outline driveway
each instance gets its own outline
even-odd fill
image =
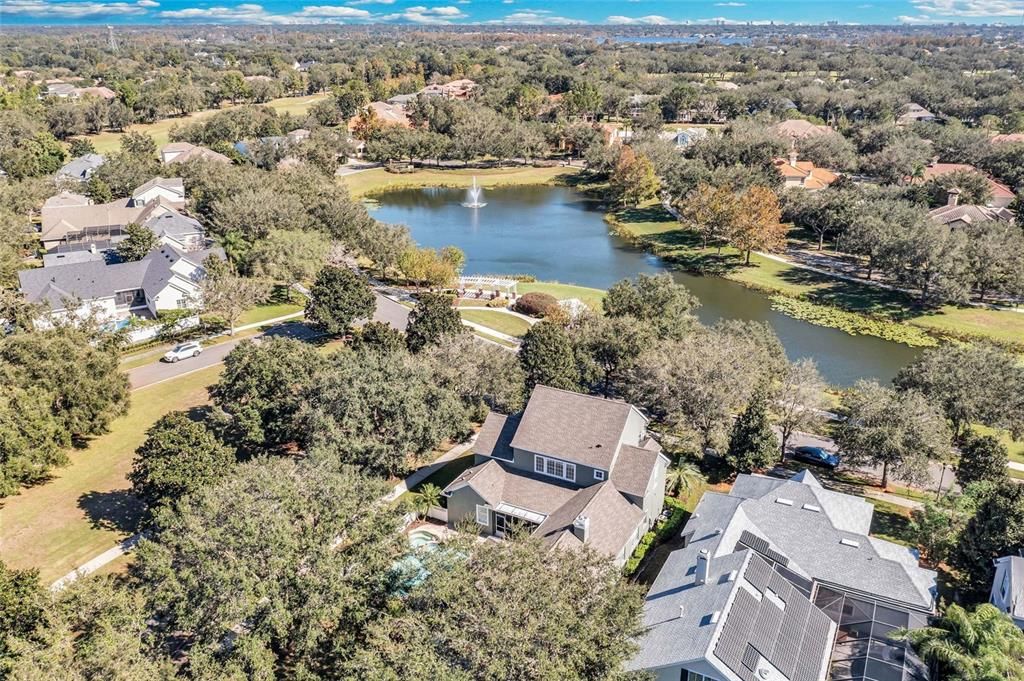
[[[837,447],[832,439],[825,437],[801,432],[797,432],[792,435],[788,444],[790,452],[793,448],[800,446],[809,446],[820,447],[832,453],[837,453]],[[941,464],[929,462],[929,479],[922,487],[927,490],[936,491],[941,476],[943,488],[948,490],[955,482],[952,470],[947,466],[944,470]],[[881,467],[864,466],[853,470],[881,479],[882,471]],[[807,465],[813,473],[820,469],[812,465]],[[890,477],[891,482],[898,484],[904,484],[895,479]],[[842,465],[841,469],[852,470]]]
[[[302,323],[276,324],[262,334],[237,339],[210,346],[198,357],[186,359],[173,364],[159,361],[132,369],[128,372],[131,390],[134,390],[165,381],[206,368],[220,364],[235,346],[244,340],[262,337],[288,337],[303,340],[309,340],[316,337],[319,333]],[[396,328],[405,331],[409,309],[376,293],[377,304],[373,320],[387,323]]]

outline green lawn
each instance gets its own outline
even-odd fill
[[[479,184],[485,188],[514,185],[547,184],[564,175],[579,172],[579,168],[557,167],[520,167],[481,169],[421,169],[407,173],[392,173],[382,168],[376,168],[343,176],[338,180],[348,187],[351,194],[358,197],[377,192],[403,188],[430,187],[470,187],[475,176]]]
[[[840,279],[753,254],[749,265],[745,264],[741,253],[733,248],[712,246],[704,249],[699,235],[681,228],[678,222],[658,204],[620,211],[609,215],[608,221],[619,235],[649,249],[669,262],[689,271],[722,276],[760,290],[800,299],[818,305],[868,315],[883,323],[914,326],[935,336],[974,340],[988,340],[1024,349],[1024,313],[984,308],[946,306],[937,310],[922,310],[911,295],[879,288],[868,284]],[[897,338],[901,335],[898,329],[891,329],[883,337]]]
[[[908,546],[915,546],[914,540],[910,533],[910,510],[901,506],[882,500],[866,497],[865,499],[874,505],[875,509],[870,530],[870,535]]]
[[[152,136],[159,148],[169,141],[168,136],[171,128],[175,125],[202,119],[228,107],[223,107],[219,109],[210,109],[196,112],[188,116],[164,119],[148,124],[141,124],[130,126],[129,131],[138,132]],[[275,109],[279,114],[289,113],[300,115],[305,113],[314,103],[326,99],[327,95],[319,94],[301,97],[289,97],[272,100],[265,105]],[[98,153],[107,153],[118,149],[122,133],[107,131],[99,134],[84,136],[92,142]]]
[[[262,322],[298,312],[304,311],[304,306],[291,303],[274,303],[255,307],[242,314],[237,323],[238,326]]]
[[[55,471],[52,480],[0,501],[0,554],[11,568],[40,568],[42,583],[48,584],[135,532],[140,508],[138,502],[128,494],[129,484],[126,479],[136,448],[145,440],[145,431],[160,417],[170,411],[198,408],[208,403],[207,388],[217,380],[222,367],[217,366],[134,392],[130,411],[112,424],[110,432],[93,439],[86,448],[71,452],[69,465]]]
[[[463,309],[459,310],[463,319],[511,336],[521,337],[528,331],[531,325],[526,321],[519,317],[509,314],[492,310],[480,309]]]
[[[972,430],[979,435],[993,435],[998,438],[1003,445],[1007,448],[1010,460],[1020,463],[1024,463],[1024,440],[1014,440],[1008,431],[1001,429],[996,429],[981,425],[975,425]]]
[[[517,287],[519,295],[531,292],[542,292],[547,293],[559,300],[563,300],[575,298],[579,299],[593,311],[600,313],[602,309],[602,302],[606,292],[600,289],[550,282],[520,282]]]

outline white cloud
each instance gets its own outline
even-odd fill
[[[351,0],[345,4],[350,6],[354,6],[372,4],[376,4],[389,5],[393,4],[396,0]]]
[[[514,4],[514,1],[516,0],[502,0],[502,4]]]
[[[381,21],[403,21],[421,24],[450,24],[451,20],[464,18],[468,15],[463,13],[461,9],[453,6],[441,6],[437,7],[413,6],[400,12],[374,17]]]
[[[514,12],[501,19],[488,21],[487,24],[508,24],[541,25],[574,25],[587,23],[583,21],[566,17],[555,15],[550,10],[532,10],[526,11]]]
[[[78,18],[109,15],[123,16],[128,15],[137,15],[146,13],[148,7],[157,6],[157,3],[147,4],[152,0],[141,0],[135,3],[121,2],[65,2],[57,3],[46,0],[4,0],[2,4],[2,13],[32,16],[63,18]]]
[[[741,2],[719,2],[714,5],[720,7],[745,7],[747,3]]]
[[[910,0],[915,9],[921,13],[918,17],[902,16],[898,20],[912,19],[909,23],[921,23],[915,20],[925,19],[936,22],[940,17],[944,19],[998,17],[1018,17],[1024,14],[1024,0]]]
[[[271,14],[258,4],[245,3],[232,7],[188,8],[180,10],[163,11],[158,14],[161,18],[221,22],[268,24],[296,24],[339,23],[341,19],[368,19],[372,16],[370,12],[350,7],[329,5],[319,6],[304,6],[301,10],[287,14]]]
[[[606,18],[606,23],[622,25],[666,25],[676,23],[672,20],[660,15],[649,15],[638,17],[630,17],[618,15],[613,15]]]
[[[159,3],[152,0],[138,0],[136,4],[142,7],[151,8],[160,6]]]

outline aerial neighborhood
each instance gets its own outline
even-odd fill
[[[718,18],[667,0],[603,3],[368,1],[331,5],[67,2],[0,2],[0,679],[339,679],[477,681],[1024,681],[1024,36],[1018,4],[892,0],[873,4],[716,3]]]

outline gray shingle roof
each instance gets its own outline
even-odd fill
[[[512,461],[513,455],[510,444],[520,421],[519,415],[508,416],[494,412],[490,412],[482,426],[473,447],[473,453]]]
[[[211,254],[223,254],[222,249],[217,248],[185,254],[169,246],[162,246],[140,261],[109,264],[103,261],[91,261],[23,271],[19,272],[20,286],[27,299],[32,302],[48,302],[53,310],[63,309],[63,299],[77,297],[85,301],[109,297],[119,291],[143,288],[149,296],[157,293],[174,277],[170,267],[183,258],[198,266]]]
[[[515,448],[548,455],[606,470],[610,470],[621,441],[628,416],[633,408],[629,404],[538,385],[533,391],[511,445]]]
[[[787,481],[740,474],[730,494],[705,493],[682,532],[690,537],[688,545],[671,553],[646,598],[644,620],[647,630],[640,640],[641,650],[629,666],[634,669],[663,667],[704,658],[717,631],[700,618],[717,609],[722,612],[725,623],[713,655],[745,681],[760,681],[742,666],[747,643],[794,681],[819,679],[829,651],[819,646],[820,617],[803,612],[806,599],[771,569],[768,580],[747,577],[741,562],[754,552],[738,542],[742,536],[758,538],[789,562],[787,568],[804,577],[906,604],[911,607],[930,611],[934,604],[935,573],[918,567],[916,556],[908,548],[866,535],[873,507],[862,499],[825,490],[811,474],[806,473]],[[770,610],[734,593],[721,582],[735,569],[739,571],[739,582],[769,585],[774,593],[800,603],[799,617],[807,617],[803,628]],[[712,580],[698,587],[693,584],[696,558],[702,548],[710,551]],[[736,614],[736,630],[727,635],[732,616]],[[856,546],[840,545],[840,538],[854,541]]]
[[[975,224],[987,221],[1013,222],[1015,215],[1005,208],[999,208],[967,204],[941,206],[928,212],[931,219],[941,224],[948,224],[961,221],[971,224]]]
[[[179,177],[175,178],[166,178],[156,177],[146,182],[133,190],[132,197],[137,197],[143,193],[155,187],[162,187],[184,196],[184,188],[183,179]]]
[[[648,449],[627,445],[623,445],[611,473],[611,480],[617,489],[625,493],[643,497],[661,453],[659,449]]]
[[[99,154],[90,153],[74,159],[67,163],[57,171],[58,177],[65,177],[80,180],[84,180],[88,178],[91,173],[105,162],[105,157]]]
[[[450,483],[443,491],[447,494],[453,493],[466,486],[470,487],[494,509],[502,503],[546,516],[534,532],[551,547],[564,547],[581,544],[572,533],[572,524],[579,515],[586,515],[590,520],[590,535],[586,543],[594,549],[611,557],[617,556],[628,542],[644,517],[643,510],[626,500],[609,481],[580,489],[572,485],[510,467],[496,460],[491,460],[467,470]]]
[[[167,236],[173,238],[177,238],[204,232],[201,223],[172,209],[166,212],[148,219],[143,225],[159,236]]]
[[[609,481],[580,490],[567,502],[550,515],[535,531],[535,535],[554,546],[567,539],[566,534],[575,539],[572,529],[577,516],[586,516],[589,520],[589,535],[585,543],[596,551],[612,557],[617,556],[635,533],[644,515],[643,510],[626,500]]]

